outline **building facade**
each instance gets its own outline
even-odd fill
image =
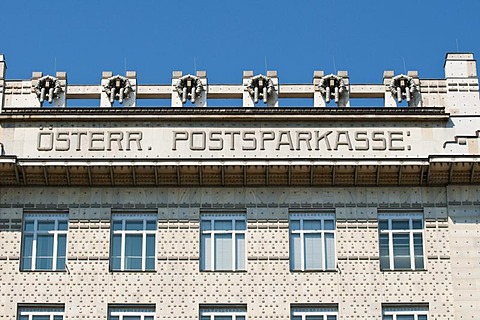
[[[100,85],[70,85],[64,71],[52,76],[34,72],[31,80],[7,80],[5,58],[0,58],[0,318],[12,320],[112,319],[117,320],[187,319],[216,320],[273,319],[313,320],[360,319],[412,320],[439,319],[478,319],[480,312],[480,104],[476,66],[473,54],[454,53],[446,55],[444,79],[423,79],[413,70],[402,76],[386,70],[381,84],[354,84],[344,70],[330,76],[316,70],[311,84],[282,84],[273,70],[265,76],[246,71],[240,84],[209,84],[205,71],[190,76],[174,71],[171,84],[138,84],[135,71],[120,77],[104,71]],[[242,107],[210,107],[216,99],[242,100]],[[170,107],[144,107],[143,101],[170,100]],[[354,107],[358,102],[383,99],[381,107]],[[309,107],[282,107],[282,102],[292,106],[300,99],[312,99]],[[71,107],[77,101],[96,101],[97,107]]]

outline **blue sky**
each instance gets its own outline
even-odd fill
[[[18,0],[1,2],[0,9],[2,13],[1,52],[7,56],[7,79],[30,78],[32,71],[55,72],[55,62],[57,71],[67,71],[70,83],[99,83],[102,71],[111,70],[115,73],[123,73],[126,59],[127,70],[136,70],[139,83],[169,83],[172,70],[181,70],[185,73],[194,73],[194,60],[198,70],[207,70],[209,83],[240,83],[243,70],[253,70],[257,73],[265,73],[265,56],[268,69],[278,71],[280,83],[310,83],[314,70],[324,70],[329,73],[339,70],[348,70],[352,83],[372,83],[381,81],[384,70],[393,70],[397,73],[404,73],[404,60],[407,70],[418,70],[421,78],[442,78],[445,53],[458,51],[480,53],[480,0],[393,1],[381,0],[363,1],[282,1],[189,1],[108,1],[95,0],[32,1]]]

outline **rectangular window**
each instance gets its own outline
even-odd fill
[[[392,215],[379,215],[380,266],[382,270],[421,270],[425,268],[423,239],[424,239],[423,217],[420,215],[400,215],[402,214]]]
[[[155,306],[151,305],[130,305],[126,306],[109,306],[108,311],[108,319],[111,320],[155,320]]]
[[[204,215],[201,219],[201,270],[208,271],[220,271],[222,270],[229,271],[246,270],[246,248],[245,244],[246,226],[246,219],[245,215],[237,214],[219,214],[217,215]]]
[[[246,307],[242,306],[230,306],[232,307],[226,306],[216,307],[200,307],[200,320],[247,320],[247,311]]]
[[[38,307],[19,307],[18,312],[18,319],[21,320],[63,320],[64,312],[64,307],[56,307],[40,306]]]
[[[22,256],[21,269],[25,271],[50,271],[65,270],[68,226],[68,214],[24,214]]]
[[[334,306],[314,306],[310,307],[291,307],[291,320],[338,320],[338,307]]]
[[[382,311],[383,316],[382,319],[385,320],[428,320],[428,306],[395,306],[389,307],[383,306]]]
[[[112,216],[111,249],[111,256],[110,267],[112,271],[138,271],[155,270],[156,261],[156,243],[157,221],[157,216],[153,214],[149,215],[139,214],[115,214]]]
[[[335,216],[332,214],[290,214],[290,267],[292,271],[325,270],[335,270],[336,261],[335,238]]]

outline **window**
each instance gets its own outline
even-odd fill
[[[222,270],[230,271],[245,270],[246,266],[245,260],[246,254],[245,240],[246,226],[246,220],[245,215],[229,214],[222,215],[210,215],[202,216],[201,221],[201,270],[217,271]]]
[[[122,214],[116,214],[112,216],[111,264],[111,271],[138,271],[155,270],[157,217],[156,215]]]
[[[247,320],[247,311],[246,307],[242,306],[222,306],[218,307],[212,306],[214,307],[200,307],[200,320]]]
[[[53,307],[43,306],[41,307],[19,307],[18,314],[18,319],[21,320],[63,320],[64,311],[64,307]]]
[[[108,313],[108,319],[111,320],[155,320],[155,307],[152,305],[129,305],[127,306],[109,306]]]
[[[428,306],[397,306],[387,307],[383,306],[383,315],[382,319],[385,320],[428,320]]]
[[[338,308],[335,306],[314,306],[310,307],[295,307],[291,308],[291,320],[337,320],[338,312]]]
[[[290,214],[290,266],[292,271],[321,270],[334,270],[336,265],[335,242],[335,218],[333,214]]]
[[[43,270],[44,271],[50,271],[65,270],[66,258],[66,249],[68,226],[68,214],[27,214],[24,216],[23,233],[23,239],[21,269],[31,271]]]
[[[425,265],[424,261],[423,230],[423,218],[419,215],[410,215],[410,216],[398,214],[399,215],[379,215],[380,259],[380,265],[382,270],[418,270],[424,269]]]

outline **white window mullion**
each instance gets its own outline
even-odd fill
[[[410,259],[411,269],[414,270],[415,270],[415,261],[414,244],[414,240],[413,223],[413,219],[409,219],[409,226],[410,230],[408,234],[409,234],[409,241],[410,251],[409,249],[410,255]]]
[[[389,250],[389,258],[390,270],[394,270],[395,266],[394,265],[394,261],[393,242],[392,223],[392,219],[388,219],[388,232]]]
[[[53,258],[52,265],[52,270],[56,270],[57,268],[57,258],[58,240],[58,220],[55,220],[55,225],[53,233],[54,238],[53,241],[53,255],[52,260]]]
[[[32,249],[31,256],[31,267],[34,272],[36,269],[36,261],[37,243],[37,234],[38,220],[36,219],[34,220],[33,233]]]
[[[234,219],[232,219],[232,235],[231,233],[232,239],[232,270],[235,271],[236,271],[236,242],[237,238],[236,229],[236,223]]]
[[[305,271],[306,267],[305,254],[305,237],[304,228],[303,219],[300,219],[300,250],[301,270],[301,271]]]
[[[320,244],[322,264],[322,270],[326,270],[326,258],[325,245],[326,243],[324,234],[325,232],[325,222],[323,218],[321,221],[321,230],[319,231],[320,233]]]
[[[211,235],[210,252],[210,261],[211,263],[210,270],[213,271],[215,270],[215,234],[212,229]],[[212,219],[211,222],[211,226],[213,230],[214,224],[213,226],[214,221]]]
[[[125,257],[126,253],[125,248],[126,245],[125,244],[126,239],[125,238],[126,220],[124,218],[122,221],[121,244],[121,271],[124,271],[125,267]]]
[[[142,244],[142,261],[141,263],[142,267],[142,271],[145,271],[146,267],[146,240],[147,236],[146,229],[147,222],[145,218],[143,221]],[[143,320],[143,316],[142,315],[142,320]]]

